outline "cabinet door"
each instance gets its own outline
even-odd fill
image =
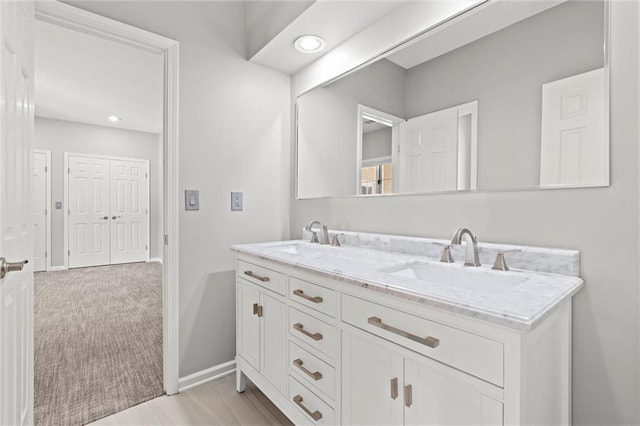
[[[411,386],[411,401],[407,400],[407,388],[403,388],[403,397],[405,405],[405,425],[503,425],[503,407],[501,402],[494,400],[475,390],[470,388],[441,372],[431,368],[426,364],[405,360],[405,386]]]
[[[343,366],[342,389],[342,424],[366,425],[383,424],[388,425],[392,424],[397,425],[403,422],[402,388],[403,368],[403,359],[389,350],[377,344],[373,341],[344,331],[342,337],[342,358]]]
[[[261,293],[261,300],[262,311],[261,324],[261,333],[262,339],[260,372],[278,391],[285,395],[287,348],[287,325],[286,308],[285,304],[277,300],[265,293]]]
[[[238,354],[244,358],[248,363],[258,370],[260,366],[259,364],[260,346],[260,319],[257,314],[254,314],[254,304],[258,305],[260,301],[259,296],[259,292],[255,286],[247,284],[241,280],[237,280],[237,326],[238,330],[237,337],[237,348]]]

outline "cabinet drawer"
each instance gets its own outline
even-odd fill
[[[332,317],[336,317],[336,296],[335,291],[294,277],[290,277],[289,282],[289,295],[290,299],[326,314]]]
[[[503,373],[504,355],[502,343],[447,326],[390,308],[354,297],[342,294],[342,321],[401,345],[465,372],[499,386],[503,386]]]
[[[308,352],[292,342],[289,342],[289,368],[293,375],[299,376],[300,380],[307,383],[312,388],[316,388],[330,398],[335,399],[335,371],[333,367]]]
[[[334,410],[311,391],[291,376],[289,376],[289,402],[309,420],[311,424],[326,425],[336,425]]]
[[[331,357],[335,358],[336,354],[337,332],[335,327],[313,317],[294,308],[290,307],[289,314],[289,333],[297,338]]]
[[[283,274],[242,260],[238,260],[237,265],[237,276],[251,282],[272,290],[286,297],[286,291],[287,287],[286,280],[286,276]]]

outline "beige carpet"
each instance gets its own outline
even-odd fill
[[[160,263],[137,263],[39,273],[35,274],[35,306],[34,310],[35,358],[35,425],[82,425],[164,394],[162,380],[162,272]]]

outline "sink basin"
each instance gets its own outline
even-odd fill
[[[529,277],[513,275],[516,273],[507,273],[496,271],[479,270],[475,268],[437,263],[428,263],[416,261],[377,269],[390,276],[399,277],[468,290],[494,294],[503,293],[511,290],[526,281]]]

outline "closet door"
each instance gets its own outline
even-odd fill
[[[148,260],[148,230],[149,226],[148,205],[149,200],[148,187],[148,163],[143,161],[121,160],[110,160],[111,182],[111,206],[110,210],[111,232],[111,245],[110,252],[111,264],[138,262]]]
[[[69,199],[68,211],[69,221],[69,268],[103,265],[110,264],[109,227],[110,223],[109,212],[110,189],[109,170],[109,159],[74,156],[69,156],[68,165],[69,179],[68,183]]]

